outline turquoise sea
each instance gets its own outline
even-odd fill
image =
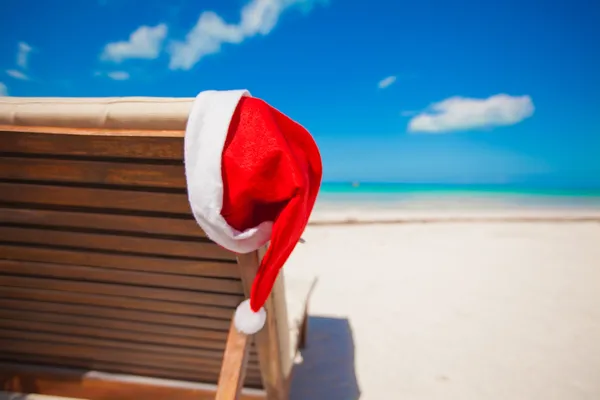
[[[317,207],[338,207],[342,205],[376,205],[380,207],[401,208],[450,208],[455,209],[490,208],[580,208],[600,210],[600,188],[582,188],[538,187],[522,185],[446,185],[391,183],[326,182],[322,184]]]

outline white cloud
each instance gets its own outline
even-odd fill
[[[6,85],[4,83],[0,82],[0,97],[3,96],[8,96],[8,89]]]
[[[109,78],[113,79],[114,80],[126,80],[130,78],[130,74],[128,72],[124,71],[112,71],[107,74]]]
[[[19,42],[19,47],[17,55],[17,64],[20,68],[25,69],[27,68],[28,64],[28,59],[29,55],[33,49],[32,48],[31,46],[24,42]]]
[[[534,112],[534,106],[530,96],[512,96],[505,94],[498,94],[484,99],[452,97],[431,105],[428,110],[417,115],[409,121],[408,129],[412,132],[439,133],[480,128],[512,125],[532,116]]]
[[[315,4],[316,0],[252,0],[241,9],[240,21],[236,24],[229,24],[214,12],[206,11],[201,14],[196,24],[186,36],[184,41],[173,41],[168,49],[171,57],[169,67],[174,70],[180,69],[189,70],[205,56],[220,52],[222,44],[238,44],[249,38],[258,35],[268,35],[276,25],[280,16],[285,10],[294,6],[305,6],[304,10],[308,11]]]
[[[122,41],[110,43],[106,45],[100,59],[116,62],[120,62],[126,59],[154,59],[158,57],[162,48],[163,42],[167,34],[167,26],[164,24],[160,24],[154,27],[146,26],[141,26],[132,33],[127,41]]]
[[[92,74],[96,77],[108,78],[113,80],[117,80],[121,81],[130,79],[131,76],[129,72],[120,70],[116,70],[118,71],[108,71],[110,72],[102,71],[96,71]]]
[[[378,83],[378,87],[381,89],[387,88],[395,82],[397,78],[396,76],[389,76],[383,79]]]
[[[12,69],[8,70],[6,70],[6,73],[13,78],[23,80],[29,80],[29,78],[27,75],[20,71]]]

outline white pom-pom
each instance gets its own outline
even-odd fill
[[[266,319],[266,312],[264,308],[260,308],[258,312],[252,311],[249,298],[242,302],[237,308],[234,317],[234,322],[235,326],[238,331],[247,335],[251,335],[256,333],[261,330],[265,323]]]

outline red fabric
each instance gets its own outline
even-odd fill
[[[301,126],[260,99],[243,96],[231,121],[223,153],[222,170],[224,187],[222,215],[229,225],[240,231],[257,226],[264,221],[274,221],[270,245],[262,261],[251,290],[250,303],[253,311],[258,311],[265,303],[271,291],[279,271],[291,254],[306,226],[318,193],[322,176],[322,166],[319,151],[311,135]]]

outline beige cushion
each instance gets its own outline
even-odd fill
[[[98,98],[38,98],[0,97],[0,125],[35,126],[81,128],[127,129],[154,130],[184,130],[194,98],[164,98],[142,97]]]

